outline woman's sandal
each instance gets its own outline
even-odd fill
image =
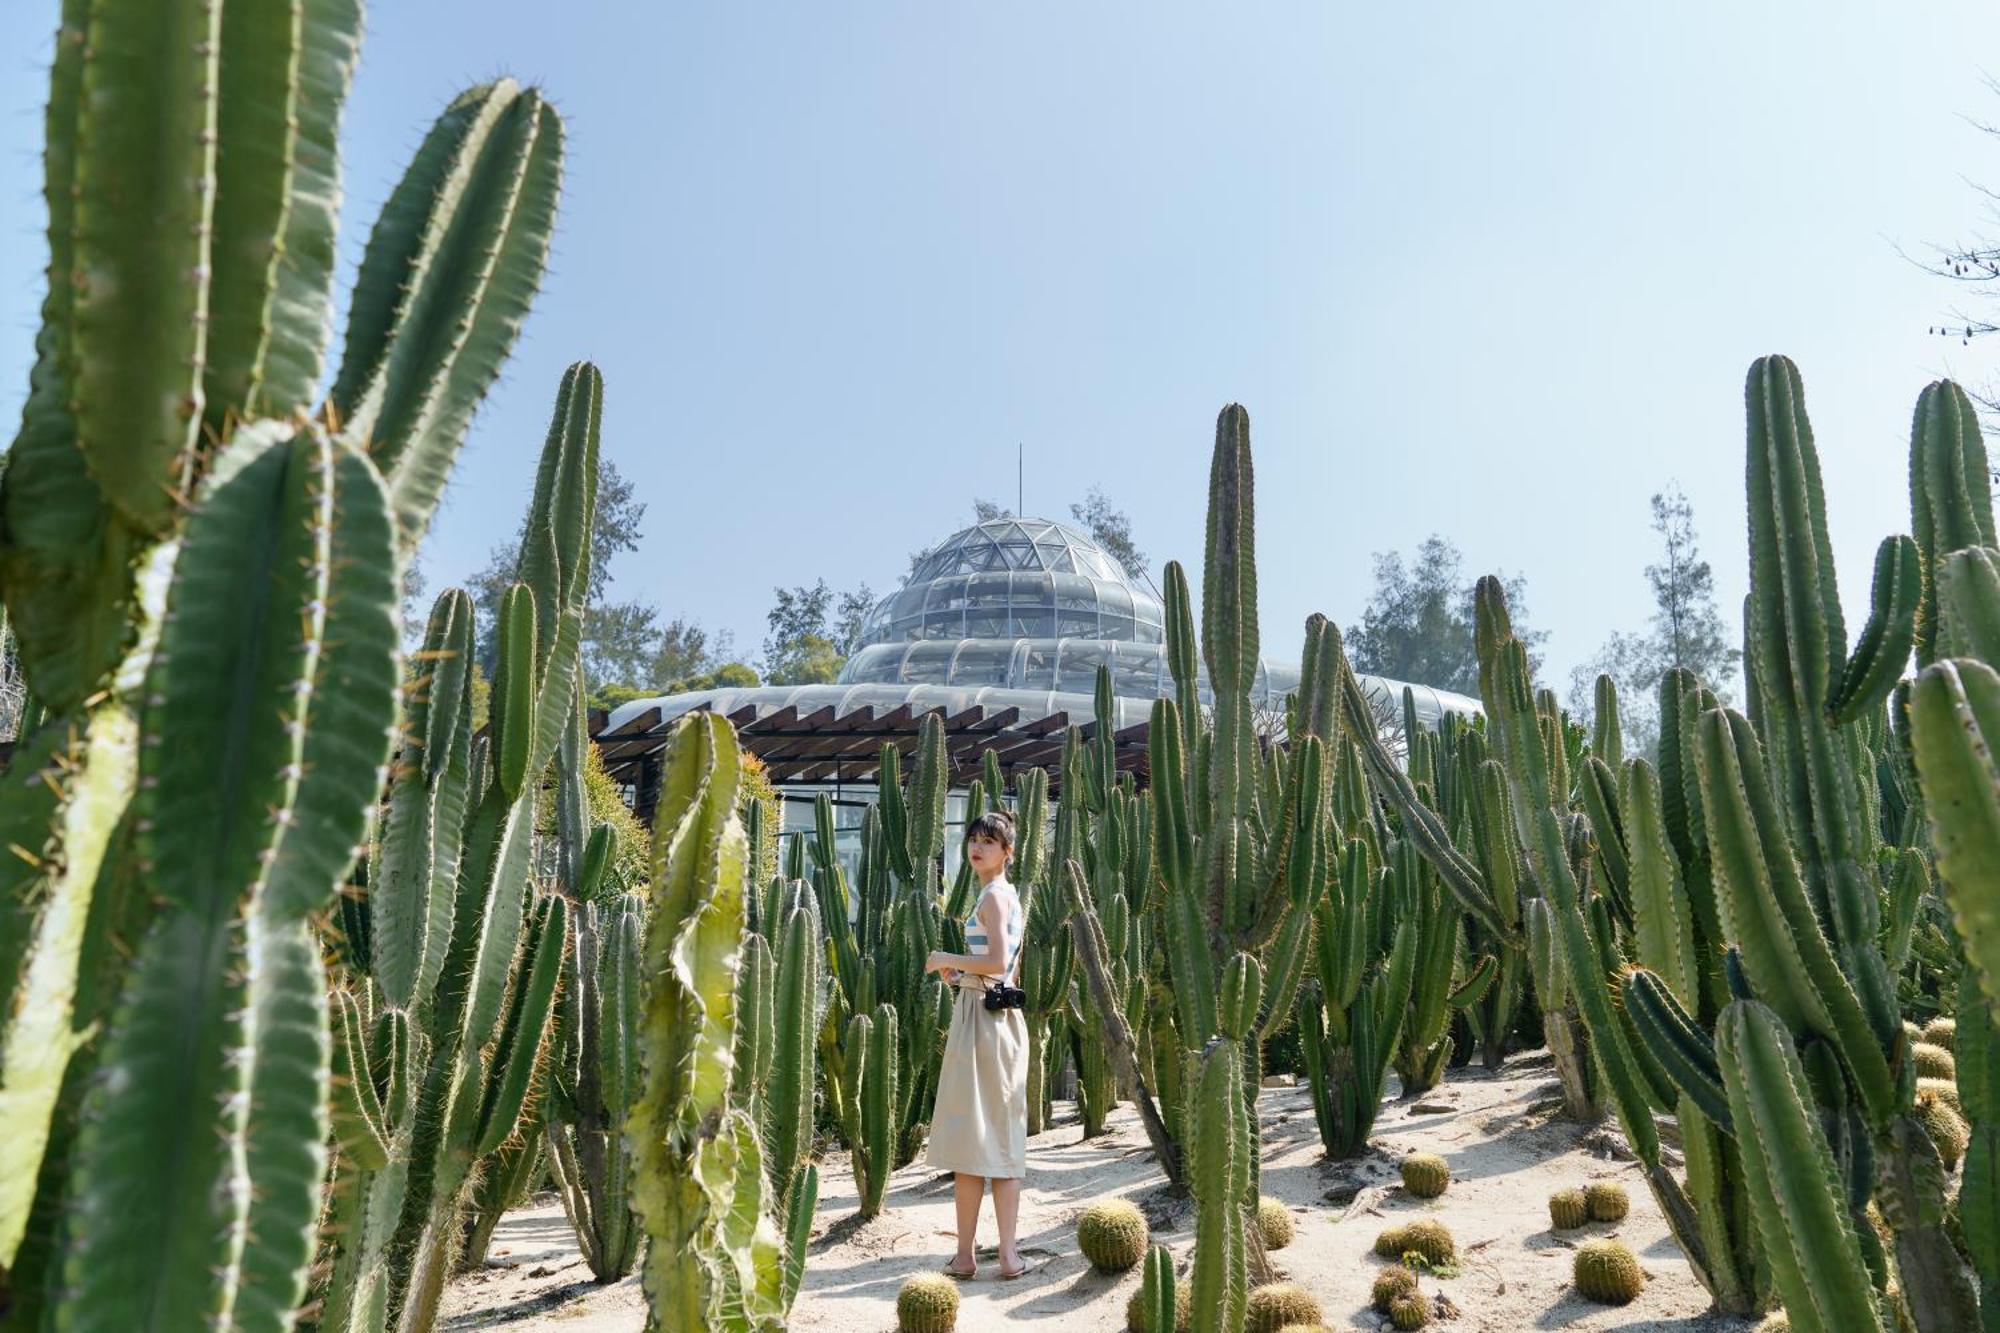
[[[956,1280],[963,1281],[970,1280],[976,1277],[977,1273],[976,1263],[970,1272],[958,1270],[948,1261],[940,1271],[945,1275]]]
[[[1036,1270],[1039,1265],[1032,1261],[1028,1261],[1024,1258],[1022,1267],[1012,1272],[1007,1271],[1003,1268],[998,1275],[1004,1280],[1016,1280]]]

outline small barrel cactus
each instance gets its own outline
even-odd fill
[[[1788,1317],[1783,1310],[1770,1313],[1756,1328],[1753,1333],[1791,1333],[1791,1327]]]
[[[1955,1080],[1956,1076],[1955,1060],[1951,1051],[1941,1046],[1925,1042],[1919,1042],[1911,1047],[1911,1055],[1919,1077]]]
[[[1914,1107],[1915,1117],[1935,1145],[1947,1171],[1954,1169],[1969,1145],[1971,1134],[1969,1126],[1956,1110],[1934,1091],[1924,1090],[1917,1093]]]
[[[1962,1115],[1963,1111],[1957,1086],[1954,1080],[1938,1078],[1918,1078],[1916,1088],[1919,1097],[1928,1092],[1934,1094],[1937,1099]]]
[[[1295,1233],[1294,1223],[1290,1210],[1280,1201],[1264,1196],[1260,1200],[1258,1212],[1258,1224],[1266,1251],[1274,1251],[1284,1248],[1293,1241]]]
[[[1620,1183],[1604,1181],[1589,1184],[1584,1192],[1589,1218],[1596,1222],[1619,1222],[1627,1216],[1630,1207],[1628,1193]]]
[[[1165,1331],[1153,1329],[1148,1321],[1143,1292],[1133,1294],[1128,1301],[1126,1312],[1128,1329],[1133,1333],[1165,1333]],[[1175,1297],[1176,1303],[1176,1333],[1191,1333],[1191,1285],[1185,1282],[1176,1283]]]
[[[1905,1018],[1902,1023],[1902,1028],[1907,1042],[1912,1045],[1925,1041],[1924,1031],[1921,1026]]]
[[[1454,1263],[1456,1258],[1455,1242],[1447,1228],[1435,1220],[1422,1219],[1389,1229],[1379,1235],[1375,1244],[1375,1252],[1384,1258],[1399,1259],[1408,1254],[1416,1254],[1432,1267],[1442,1267]]]
[[[1449,1167],[1444,1158],[1435,1154],[1419,1153],[1407,1156],[1401,1163],[1401,1177],[1405,1190],[1420,1198],[1435,1198],[1444,1193],[1451,1179]]]
[[[1080,1215],[1077,1225],[1078,1246],[1093,1267],[1105,1273],[1122,1272],[1134,1266],[1144,1257],[1149,1241],[1149,1228],[1145,1218],[1138,1208],[1125,1199],[1094,1203]]]
[[[897,1312],[899,1333],[949,1333],[954,1328],[959,1306],[959,1296],[954,1281],[940,1274],[918,1274],[907,1278],[897,1294]]]
[[[1430,1324],[1432,1315],[1431,1302],[1419,1294],[1412,1293],[1397,1299],[1391,1303],[1387,1312],[1395,1329],[1404,1331],[1423,1329]]]
[[[1645,1278],[1636,1258],[1628,1248],[1614,1241],[1598,1239],[1585,1242],[1576,1252],[1573,1271],[1577,1288],[1586,1298],[1599,1303],[1624,1305],[1636,1298],[1644,1286]]]
[[[1955,1039],[1956,1023],[1954,1018],[1941,1016],[1933,1019],[1924,1027],[1922,1037],[1923,1042],[1940,1047],[1948,1051],[1955,1051]]]
[[[1570,1230],[1584,1226],[1589,1221],[1589,1207],[1586,1192],[1575,1188],[1565,1188],[1554,1193],[1549,1200],[1552,1228],[1556,1230]]]
[[[1419,1286],[1417,1275],[1407,1267],[1397,1264],[1383,1270],[1375,1277],[1371,1293],[1371,1304],[1378,1312],[1388,1313],[1390,1305],[1400,1298],[1417,1293]]]
[[[1316,1298],[1302,1287],[1291,1283],[1270,1283],[1252,1290],[1249,1295],[1245,1327],[1247,1333],[1274,1333],[1288,1325],[1311,1325],[1320,1323],[1324,1315]]]

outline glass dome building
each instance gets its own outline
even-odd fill
[[[641,815],[650,815],[649,761],[654,775],[671,720],[698,707],[722,712],[735,722],[744,744],[762,757],[774,783],[787,798],[787,828],[810,824],[812,799],[823,789],[865,802],[884,742],[913,747],[923,714],[942,710],[955,769],[964,781],[975,775],[984,750],[999,749],[1003,767],[1056,767],[1067,725],[1094,726],[1094,683],[1100,666],[1110,668],[1120,767],[1144,770],[1146,727],[1153,701],[1173,691],[1165,661],[1164,602],[1150,579],[1135,578],[1089,536],[1069,525],[1045,519],[1002,517],[973,524],[924,552],[903,584],[870,609],[854,649],[834,683],[696,691],[630,701],[603,718],[594,732],[611,772],[631,789]],[[1253,704],[1275,715],[1299,681],[1298,665],[1260,660],[1252,692]],[[1411,683],[1416,715],[1430,725],[1446,712],[1481,712],[1475,699]],[[1387,707],[1399,704],[1405,683],[1362,675],[1360,684]],[[1199,692],[1211,699],[1203,668]]]

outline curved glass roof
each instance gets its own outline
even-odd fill
[[[888,682],[1094,693],[1098,666],[1110,668],[1114,695],[1152,699],[1172,694],[1172,680],[1166,665],[1164,643],[1092,637],[1084,638],[1037,637],[916,640],[875,644],[858,650],[842,667],[840,683]],[[1261,659],[1251,696],[1260,706],[1276,706],[1298,683],[1298,669]],[[1198,690],[1204,701],[1212,701],[1205,668],[1198,665]]]
[[[1093,638],[1146,643],[1163,642],[1163,607],[1156,590],[1129,577],[1117,560],[1077,529],[1051,520],[1012,517],[987,520],[954,534],[920,558],[909,579],[875,606],[864,620],[859,640],[861,646],[927,639]]]

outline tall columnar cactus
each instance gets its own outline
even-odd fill
[[[2000,999],[2000,915],[1995,910],[1994,810],[2000,809],[2000,772],[1993,764],[1990,742],[2000,736],[2000,677],[1992,669],[2000,656],[2000,566],[1987,475],[1988,460],[1970,402],[1956,385],[1940,381],[1923,391],[1913,426],[1910,468],[1914,533],[1922,555],[1923,607],[1917,621],[1919,676],[1907,694],[1907,735],[1964,965],[1958,991],[1958,1088],[1971,1129],[1958,1205],[1962,1231],[1979,1277],[1983,1328],[2000,1330],[2000,1092],[2000,1040],[1996,1040],[1995,1005]]]
[[[613,1281],[630,1272],[637,1259],[639,1231],[633,1208],[630,1160],[622,1145],[622,1127],[638,1093],[643,904],[634,894],[599,903],[588,894],[579,910],[574,991],[579,1031],[574,1068],[558,1068],[547,1132],[551,1166],[586,1263],[599,1281]],[[608,841],[609,828],[600,828],[592,841]]]
[[[1049,1091],[1049,1023],[1055,1012],[1067,1002],[1074,973],[1074,952],[1067,923],[1062,884],[1047,853],[1048,776],[1045,770],[1031,767],[1016,778],[1016,845],[1013,877],[1024,893],[1026,920],[1019,982],[1026,996],[1023,1012],[1027,1027],[1029,1048],[1027,1127],[1031,1136],[1046,1128]]]
[[[736,1021],[734,988],[745,923],[747,842],[737,810],[741,755],[729,721],[711,713],[693,713],[677,721],[671,734],[654,837],[653,870],[642,970],[646,979],[641,1020],[642,1091],[626,1127],[637,1203],[650,1242],[642,1272],[654,1323],[666,1333],[782,1328],[785,1279],[782,1242],[770,1218],[759,1136],[752,1117],[729,1100]]]
[[[1326,745],[1339,727],[1330,702],[1338,634],[1321,616],[1310,620],[1298,716],[1303,724],[1286,751],[1264,754],[1250,700],[1258,665],[1253,487],[1247,413],[1231,404],[1218,419],[1211,475],[1200,646],[1213,694],[1212,720],[1197,704],[1196,639],[1186,577],[1177,561],[1166,569],[1166,653],[1178,697],[1155,703],[1150,728],[1154,845],[1177,1039],[1187,1053],[1227,1049],[1245,1067],[1234,1072],[1234,1098],[1216,1099],[1224,1076],[1206,1071],[1185,1093],[1182,1133],[1193,1141],[1211,1132],[1252,1143],[1261,1041],[1292,1019],[1293,1000],[1310,954],[1313,905],[1325,890],[1329,771]],[[1196,1251],[1218,1256],[1249,1254],[1260,1277],[1267,1267],[1254,1231],[1256,1153],[1245,1149],[1248,1193],[1232,1191],[1234,1178],[1188,1171],[1200,1218]],[[1258,968],[1262,980],[1250,1013],[1223,1014],[1225,983],[1245,963]],[[1113,996],[1119,989],[1108,960],[1085,951],[1079,934],[1079,952],[1092,996]],[[1224,1101],[1231,1107],[1227,1129],[1193,1128],[1186,1119],[1198,1103],[1212,1116]],[[1096,911],[1082,904],[1072,931],[1103,933]],[[1211,1037],[1231,1033],[1223,1048],[1210,1048]],[[1208,1289],[1197,1274],[1197,1303]],[[1226,1200],[1214,1192],[1232,1181]]]
[[[1717,1259],[1708,1253],[1697,1216],[1680,1182],[1666,1169],[1653,1116],[1654,1090],[1635,1057],[1631,1038],[1604,979],[1610,970],[1600,945],[1610,921],[1600,899],[1586,905],[1571,842],[1566,789],[1556,785],[1562,757],[1534,695],[1525,649],[1509,625],[1504,592],[1497,579],[1483,578],[1476,588],[1476,632],[1483,694],[1495,749],[1507,774],[1510,803],[1543,898],[1537,915],[1545,914],[1549,940],[1588,1033],[1605,1092],[1645,1173],[1669,1226],[1703,1285],[1721,1301],[1728,1282],[1717,1277]]]
[[[421,248],[411,263],[364,266],[340,378],[424,410],[371,430],[340,396],[316,410],[330,321],[340,117],[357,52],[361,15],[352,0],[289,8],[252,3],[65,3],[61,9],[46,122],[49,282],[23,416],[0,488],[0,594],[43,731],[26,738],[14,771],[47,775],[0,791],[0,823],[23,850],[0,899],[0,1300],[25,1327],[58,1295],[81,1327],[284,1326],[298,1300],[309,1250],[330,1046],[318,955],[306,928],[344,878],[374,796],[361,791],[386,758],[397,668],[395,575],[427,519],[472,411],[505,358],[542,271],[559,179],[561,126],[541,98],[506,81],[473,91],[449,112],[376,229],[370,254]],[[171,1189],[145,1183],[172,1162],[192,1172]],[[190,679],[202,658],[237,675]],[[225,574],[202,564],[236,543]],[[137,1115],[142,1132],[121,1139],[120,1120]],[[185,644],[208,615],[212,638]]]
[[[1387,1071],[1406,1021],[1420,930],[1388,891],[1385,874],[1377,872],[1372,844],[1365,834],[1349,838],[1327,891],[1316,906],[1315,978],[1302,989],[1298,1002],[1301,1045],[1318,1130],[1327,1155],[1343,1160],[1363,1152],[1380,1107]]]
[[[374,887],[394,893],[386,867],[456,864],[456,874],[429,874],[424,893],[454,899],[450,932],[432,984],[398,1007],[377,981],[382,1008],[405,1014],[417,1073],[406,1111],[392,1127],[387,1165],[343,1182],[364,1194],[334,1207],[360,1220],[341,1234],[320,1327],[342,1333],[423,1333],[430,1328],[459,1243],[466,1189],[476,1163],[516,1136],[525,1108],[531,1124],[567,945],[571,910],[559,896],[535,902],[529,879],[537,795],[572,713],[596,474],[602,384],[594,368],[580,363],[564,376],[529,512],[521,577],[503,598],[489,734],[473,747],[469,679],[459,668],[472,640],[470,603],[461,592],[447,592],[433,612],[422,671],[412,680],[404,741]],[[411,951],[375,921],[369,912],[367,969],[372,975]],[[436,772],[436,789],[419,803],[432,817],[398,821],[395,808],[417,780],[411,771]],[[408,920],[435,919],[438,907],[424,900],[406,905]]]
[[[859,1130],[859,1108],[848,1094],[865,1084],[861,1062],[846,1040],[854,1017],[872,1015],[885,1003],[898,1010],[894,1103],[896,1166],[912,1160],[920,1148],[942,1052],[938,1035],[948,1018],[948,989],[923,967],[930,951],[959,944],[957,923],[945,920],[939,866],[944,836],[943,814],[949,771],[941,713],[933,712],[922,721],[911,780],[903,782],[901,755],[892,743],[882,746],[877,799],[865,814],[861,831],[862,854],[857,880],[851,887],[834,854],[831,803],[821,802],[812,853],[819,921],[830,946],[833,1003],[828,1004],[819,1040],[836,1117],[851,1144]]]

